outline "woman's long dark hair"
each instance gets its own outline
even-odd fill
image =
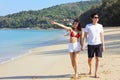
[[[78,22],[77,30],[80,31],[82,31],[82,26],[81,28],[80,20],[79,19],[75,19],[73,23],[74,24],[76,22]],[[73,27],[73,29],[74,29],[74,28]]]

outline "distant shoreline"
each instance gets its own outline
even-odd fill
[[[38,27],[32,28],[28,28],[30,27],[26,28],[0,28],[0,30],[11,30],[9,29],[13,30],[11,29],[16,30],[52,30],[61,29],[63,28],[50,28],[44,29],[43,27],[43,29]],[[111,27],[106,26],[106,27],[103,28],[120,28],[120,26],[111,26],[113,27],[109,26]]]
[[[0,28],[0,30],[13,30],[11,29],[16,30],[56,30],[53,28],[49,28],[45,29],[39,28]]]

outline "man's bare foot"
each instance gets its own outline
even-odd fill
[[[101,78],[96,74],[95,74],[95,78]]]

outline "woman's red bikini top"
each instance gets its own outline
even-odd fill
[[[73,31],[70,33],[71,38],[72,37],[74,37],[79,38],[80,36],[80,34],[78,33],[75,35]]]

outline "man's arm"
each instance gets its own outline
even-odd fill
[[[102,50],[105,51],[105,47],[104,40],[104,32],[103,32],[101,33],[100,34],[101,41],[102,43]]]
[[[88,33],[86,32],[84,32],[83,43],[83,48],[81,49],[85,50],[85,46],[86,42],[85,44],[87,37]]]

